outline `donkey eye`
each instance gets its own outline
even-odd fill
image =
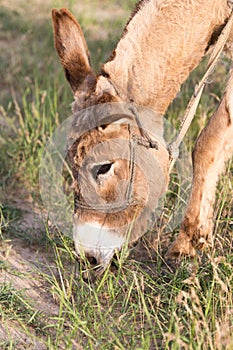
[[[108,126],[108,124],[104,124],[106,125],[102,125],[97,128],[101,131],[105,130]]]
[[[99,175],[103,175],[108,173],[109,169],[110,170],[113,163],[107,163],[105,164],[97,165],[93,167],[92,172],[95,179],[97,179]]]

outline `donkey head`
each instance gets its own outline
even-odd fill
[[[75,202],[74,223],[74,240],[78,255],[85,255],[103,270],[111,259],[116,249],[120,249],[125,241],[132,242],[148,229],[152,217],[152,213],[160,196],[165,191],[168,180],[168,153],[162,138],[162,121],[151,112],[139,107],[132,106],[129,100],[123,100],[121,96],[108,76],[104,74],[96,76],[90,64],[90,58],[86,42],[79,24],[70,12],[64,8],[59,11],[53,9],[53,18],[55,45],[66,75],[74,94],[73,110],[74,114],[73,123],[69,137],[69,154],[74,180],[73,186]],[[150,133],[152,121],[157,134],[156,141]]]

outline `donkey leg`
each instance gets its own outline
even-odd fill
[[[219,176],[224,170],[225,162],[230,159],[233,153],[233,71],[222,100],[217,110],[213,115],[207,125],[201,133],[197,141],[193,154],[193,179],[191,195],[181,227],[180,233],[177,239],[171,246],[167,254],[169,259],[179,257],[183,255],[195,256],[197,249],[202,249],[212,243],[213,217],[216,186]]]

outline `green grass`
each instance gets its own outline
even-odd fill
[[[33,308],[33,303],[24,294],[24,290],[15,290],[10,283],[2,283],[0,286],[0,312],[1,324],[7,328],[7,324],[11,325],[17,322],[18,325],[23,333],[30,340],[32,331],[38,339],[44,334],[45,320],[45,316],[42,317],[40,312]],[[19,341],[15,340],[10,330],[8,334],[8,339],[0,338],[0,343],[1,349],[17,349],[18,346],[22,345]]]
[[[8,329],[7,336],[2,337],[0,327],[0,349],[23,349],[22,342],[12,333],[12,329],[19,329],[32,342],[27,346],[29,350],[37,348],[35,341],[41,342],[46,349],[115,349],[149,350],[156,349],[233,349],[233,246],[233,213],[232,206],[233,165],[231,161],[219,183],[216,204],[215,248],[198,258],[196,262],[183,261],[179,269],[173,271],[164,263],[165,246],[159,244],[156,252],[150,249],[141,258],[137,247],[128,255],[123,251],[115,261],[119,268],[114,273],[109,270],[94,284],[86,283],[80,278],[72,241],[49,226],[38,239],[34,239],[35,231],[27,232],[15,224],[24,214],[24,210],[14,206],[9,199],[12,188],[17,195],[23,187],[30,194],[32,202],[40,206],[38,175],[39,164],[45,143],[54,130],[70,113],[71,93],[65,81],[53,45],[50,11],[52,7],[67,6],[76,13],[83,27],[92,55],[95,69],[109,55],[120,35],[127,17],[135,1],[86,1],[82,3],[74,1],[50,1],[45,4],[32,1],[29,6],[25,0],[19,0],[11,7],[4,1],[0,10],[1,35],[2,45],[7,41],[0,55],[0,64],[4,74],[1,80],[0,137],[0,193],[2,193],[0,211],[0,317],[1,325]],[[193,148],[195,139],[213,111],[224,88],[222,79],[229,67],[227,59],[218,64],[215,82],[208,86],[186,141],[189,151]],[[46,292],[58,310],[56,314],[40,310],[39,306],[28,296],[29,289],[16,287],[13,282],[18,278],[25,282],[33,279],[41,279]],[[7,262],[15,242],[38,252],[47,262],[39,260],[25,274]],[[204,63],[191,76],[167,114],[169,120],[176,128],[196,83],[204,69]],[[4,279],[5,274],[13,276],[12,283]],[[171,187],[169,195],[172,202],[175,195]],[[115,19],[107,17],[108,11],[115,14]],[[172,215],[168,208],[167,217]]]
[[[210,260],[202,265],[192,277],[185,262],[175,274],[169,272],[169,270],[159,271],[148,270],[148,266],[128,259],[116,274],[106,273],[95,286],[87,284],[76,277],[73,260],[73,267],[69,268],[67,262],[63,265],[61,257],[66,251],[56,246],[56,262],[59,275],[50,277],[44,275],[50,285],[54,297],[59,303],[59,312],[57,316],[49,319],[46,325],[42,323],[44,316],[37,315],[34,327],[40,334],[46,336],[48,349],[59,348],[71,349],[74,344],[83,346],[83,348],[99,349],[181,349],[215,349],[226,348],[231,349],[232,340],[231,329],[233,320],[232,313],[232,287],[233,282],[232,267],[232,260],[228,259]],[[18,306],[18,295],[12,297],[12,291],[8,286],[1,299],[8,315],[21,322],[25,327],[29,326],[27,321],[30,315],[33,316],[36,310],[24,309],[25,301],[21,298]],[[14,307],[14,312],[12,317],[12,307]]]
[[[24,296],[22,291],[15,291],[11,284],[7,283],[2,283],[0,291],[0,308],[2,317],[7,316],[9,320],[13,321],[14,320],[20,321],[27,326],[32,326],[37,332],[41,332],[44,326],[40,324],[39,317],[39,313],[37,310],[33,310],[33,308],[30,304],[30,301],[26,300],[25,296]]]

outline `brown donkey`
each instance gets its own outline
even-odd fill
[[[70,136],[71,142],[69,155],[75,180],[73,185],[75,198],[74,237],[77,253],[92,257],[102,270],[107,266],[116,249],[120,249],[125,241],[134,242],[148,227],[148,212],[152,212],[151,198],[155,205],[166,189],[169,178],[169,153],[163,142],[162,117],[171,102],[179,91],[181,85],[215,43],[231,13],[231,2],[224,0],[141,0],[137,6],[125,28],[121,38],[110,58],[103,66],[99,75],[95,74],[90,64],[90,57],[85,39],[79,24],[67,9],[53,10],[53,18],[55,45],[66,75],[74,94],[73,112],[78,113],[73,126],[73,135],[77,131],[84,120],[94,118],[92,128],[78,137]],[[233,76],[232,75],[217,111],[213,115],[197,140],[193,155],[193,179],[191,195],[178,237],[169,250],[169,256],[174,257],[184,255],[194,256],[195,252],[211,242],[211,233],[213,229],[213,206],[215,198],[215,190],[219,175],[223,171],[225,162],[233,155]],[[233,30],[225,48],[231,56],[233,52]],[[141,156],[141,168],[132,158],[137,147]],[[148,115],[155,121],[152,125],[157,134],[155,138],[148,120]],[[122,203],[126,197],[125,205],[114,205],[115,201]],[[119,157],[128,147],[127,156]],[[98,203],[92,207],[97,195]],[[136,105],[137,109],[131,108],[131,104]],[[146,125],[141,126],[146,118]],[[114,147],[113,140],[117,140]]]

